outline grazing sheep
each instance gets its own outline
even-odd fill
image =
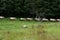
[[[31,18],[27,18],[28,21],[32,21],[34,19]]]
[[[57,21],[60,21],[60,19],[57,19]]]
[[[57,21],[54,19],[49,19],[52,21]]]
[[[5,16],[0,16],[0,19],[3,19],[4,17]]]
[[[27,25],[23,25],[23,28],[27,28]]]
[[[35,18],[35,21],[40,21],[40,18]]]
[[[48,21],[49,20],[45,18],[41,19],[44,21]]]
[[[25,18],[20,18],[21,21],[25,21],[27,19]]]
[[[16,18],[14,17],[10,17],[10,20],[16,20]]]

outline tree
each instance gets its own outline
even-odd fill
[[[60,0],[0,0],[0,15],[7,16],[7,17],[11,16],[20,17],[29,17],[36,18],[34,17],[40,18],[41,18],[41,19],[45,17],[46,18],[50,19],[51,18],[60,18]],[[32,15],[34,16],[31,16]]]

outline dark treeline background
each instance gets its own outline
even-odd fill
[[[47,19],[52,18],[60,18],[60,0],[0,0],[0,16],[11,17],[29,17],[36,18],[34,17],[43,18],[49,18]]]

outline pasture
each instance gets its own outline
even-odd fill
[[[30,21],[19,21],[18,19],[16,20],[10,20],[6,18],[7,19],[0,19],[0,40],[60,40],[60,22],[44,22]],[[26,25],[26,28],[22,26]]]

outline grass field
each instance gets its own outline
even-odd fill
[[[29,21],[22,21],[16,20],[16,21],[5,19],[0,19],[0,40],[60,40],[60,22],[43,22]],[[27,25],[26,29],[25,27],[24,29],[23,25]]]

